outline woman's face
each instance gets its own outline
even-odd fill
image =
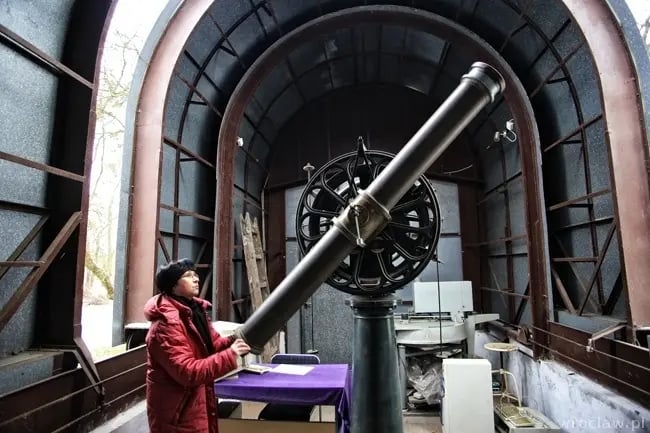
[[[195,297],[199,295],[199,281],[198,274],[194,271],[188,270],[180,277],[176,284],[172,289],[172,293],[175,295],[184,297],[189,298]]]

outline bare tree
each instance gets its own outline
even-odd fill
[[[115,236],[117,223],[116,210],[121,173],[121,165],[124,129],[124,113],[132,78],[130,74],[133,65],[139,54],[138,44],[134,35],[129,35],[116,31],[111,40],[104,48],[104,55],[100,72],[100,83],[96,107],[96,126],[88,223],[87,243],[85,264],[86,270],[84,289],[84,296],[88,302],[104,302],[113,297],[114,289],[113,283],[116,248]]]
[[[650,16],[648,16],[643,22],[639,24],[639,26],[642,38],[645,44],[649,54],[650,56]]]

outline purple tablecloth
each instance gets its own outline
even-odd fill
[[[296,375],[276,373],[271,371],[261,375],[250,373],[240,372],[237,378],[226,379],[215,383],[215,392],[218,397],[223,398],[293,404],[320,405],[334,405],[337,409],[337,431],[344,433],[349,432],[349,396],[350,389],[349,366],[345,364],[314,364],[316,365],[307,365],[314,368],[305,375]]]

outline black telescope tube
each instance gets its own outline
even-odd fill
[[[502,76],[492,67],[484,63],[475,62],[469,72],[463,76],[459,85],[418,131],[414,135],[366,190],[379,203],[390,211],[421,175],[437,160],[453,141],[484,107],[493,101],[496,96],[505,89],[505,82]]]
[[[390,210],[426,170],[435,162],[451,143],[482,109],[491,102],[505,87],[504,79],[495,69],[484,63],[478,62],[473,64],[469,72],[463,76],[459,85],[371,184],[366,190],[377,203]],[[334,224],[323,237],[302,259],[236,333],[248,343],[254,353],[260,353],[264,345],[290,318],[357,246]],[[431,136],[430,142],[426,141]]]
[[[303,258],[293,270],[287,275],[260,306],[236,333],[249,344],[253,353],[261,353],[264,345],[289,319],[308,299],[325,280],[336,270],[339,265],[356,247],[338,228],[332,227],[314,246]]]

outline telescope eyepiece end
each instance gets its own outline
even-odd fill
[[[463,75],[462,79],[466,79],[471,80],[483,86],[487,91],[490,97],[491,102],[494,102],[497,95],[505,90],[506,87],[505,80],[501,74],[495,68],[484,62],[474,62],[471,67],[470,71],[468,73]]]

